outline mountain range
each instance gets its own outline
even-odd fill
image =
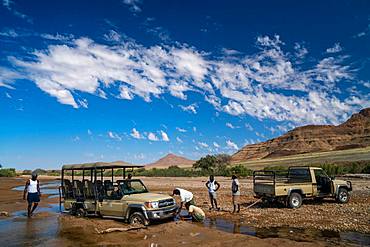
[[[347,121],[339,125],[309,125],[298,127],[281,136],[259,143],[245,146],[236,153],[232,155],[232,163],[236,163],[251,160],[270,158],[299,154],[325,151],[340,150],[370,146],[370,108],[366,108],[357,113],[352,115]]]

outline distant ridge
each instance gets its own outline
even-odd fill
[[[195,161],[188,159],[184,157],[170,153],[155,162],[145,165],[145,168],[149,169],[156,168],[167,168],[171,166],[177,166],[182,168],[191,167],[195,162]]]
[[[347,121],[337,126],[331,125],[309,125],[296,128],[279,137],[263,142],[245,146],[233,155],[232,156],[232,163],[245,162],[243,161],[279,157],[297,154],[316,152],[349,149],[370,146],[370,108],[366,108],[357,113],[352,115]]]

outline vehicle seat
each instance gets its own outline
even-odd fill
[[[65,198],[73,198],[73,187],[69,179],[64,179],[63,183],[64,185],[63,190],[63,194]]]
[[[84,196],[84,187],[82,182],[78,180],[74,180],[73,183],[74,188],[75,192],[75,196],[80,198]]]

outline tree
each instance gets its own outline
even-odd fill
[[[203,171],[208,172],[206,173],[213,172],[216,167],[217,163],[217,159],[215,156],[211,155],[206,155],[208,156],[203,157],[194,163],[193,166],[194,169],[200,169]]]

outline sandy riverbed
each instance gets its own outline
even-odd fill
[[[25,203],[22,199],[22,192],[11,190],[15,186],[24,185],[26,178],[0,178],[0,211],[7,211],[14,215],[8,218],[4,217],[0,219],[0,238],[8,246],[28,245],[67,246],[102,245],[143,246],[233,246],[294,246],[298,244],[304,246],[314,246],[365,244],[369,241],[370,226],[370,197],[369,180],[353,180],[354,190],[350,203],[343,205],[337,204],[330,200],[319,204],[311,202],[305,204],[297,211],[276,206],[265,208],[259,206],[249,209],[244,208],[255,200],[252,195],[252,185],[250,180],[241,179],[243,206],[240,214],[235,215],[231,214],[230,180],[225,178],[217,178],[222,187],[219,193],[219,200],[222,211],[218,212],[208,211],[209,204],[207,192],[204,187],[207,178],[141,178],[151,191],[166,193],[170,193],[174,187],[180,187],[193,191],[196,201],[206,212],[207,218],[204,224],[185,222],[168,222],[151,226],[147,229],[124,232],[104,234],[97,234],[96,230],[102,230],[112,227],[126,227],[125,222],[95,218],[81,219],[58,213],[57,199],[43,196],[41,206],[33,218],[29,219],[25,216]],[[41,183],[50,183],[52,178],[40,177]],[[351,238],[361,238],[360,242]]]

